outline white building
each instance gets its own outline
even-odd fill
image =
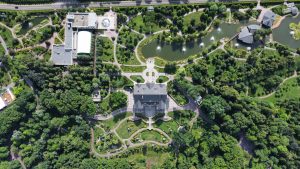
[[[101,16],[97,16],[96,13],[69,13],[66,18],[67,18],[65,28],[65,33],[64,44],[54,44],[52,50],[51,61],[56,65],[73,65],[73,59],[76,59],[78,54],[91,54],[92,31],[97,30],[115,30],[117,26],[117,16],[115,12],[110,11]]]
[[[78,34],[77,43],[78,45],[77,50],[77,54],[90,54],[91,50],[91,43],[92,37],[92,33],[88,31],[79,31]]]

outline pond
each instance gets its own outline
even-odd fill
[[[299,23],[300,21],[300,15],[299,15],[296,17],[287,16],[281,23],[279,27],[274,29],[272,35],[273,33],[273,40],[278,42],[284,45],[286,45],[290,47],[295,49],[300,47],[300,40],[295,40],[290,33],[291,31],[290,27],[289,29],[289,24],[293,22],[295,23]]]
[[[16,33],[19,35],[24,35],[32,28],[39,24],[44,20],[48,18],[46,17],[35,17],[35,18],[28,20],[30,21],[24,22],[25,23],[21,24],[21,28],[19,32]]]
[[[158,40],[154,40],[149,43],[142,48],[142,54],[143,54],[145,58],[156,57],[156,56],[169,61],[176,61],[185,59],[192,55],[194,55],[202,51],[203,50],[203,46],[202,45],[206,46],[206,47],[210,45],[215,41],[217,41],[225,37],[230,38],[237,34],[240,28],[243,24],[242,23],[238,24],[221,23],[219,28],[218,29],[214,29],[205,36],[200,39],[198,39],[195,41],[187,42],[187,43],[183,45],[182,43],[170,43],[172,44],[160,42]]]

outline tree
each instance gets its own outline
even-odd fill
[[[122,92],[115,92],[111,94],[109,99],[110,101],[111,108],[114,110],[125,107],[127,104],[127,96]]]

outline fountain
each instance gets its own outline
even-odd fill
[[[28,25],[29,28],[32,28],[33,24],[32,22],[29,22]]]
[[[213,35],[210,39],[212,41],[216,40],[215,39]]]
[[[294,35],[295,33],[295,31],[290,31],[290,35]]]
[[[161,50],[161,46],[157,46],[156,50],[160,51]]]

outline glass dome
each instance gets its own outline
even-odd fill
[[[110,20],[107,18],[106,18],[102,20],[102,26],[107,28],[108,27],[110,26]]]

